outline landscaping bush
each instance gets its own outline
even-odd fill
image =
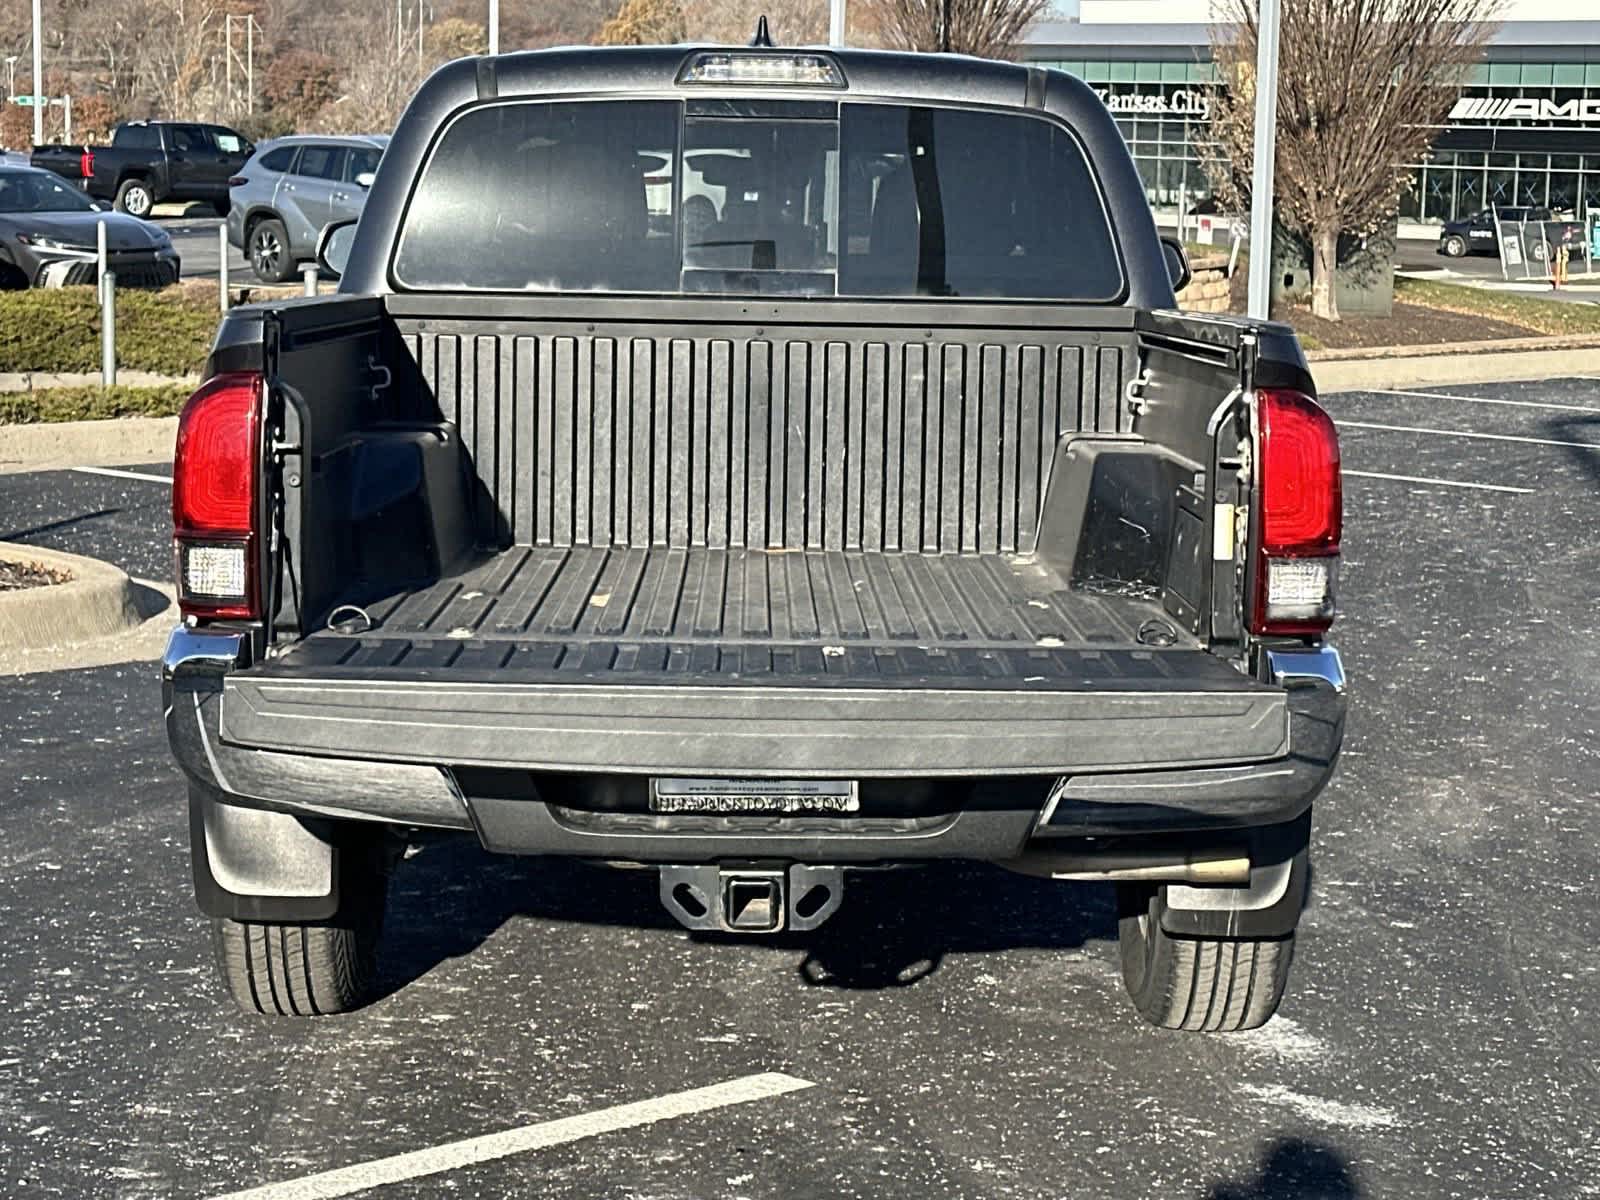
[[[90,286],[0,293],[0,372],[92,372],[100,369],[100,313],[95,289]],[[119,368],[185,376],[200,371],[218,322],[214,289],[174,286],[159,291],[119,290],[117,296],[117,359]]]
[[[156,387],[119,387],[104,389],[96,386],[53,388],[22,392],[0,392],[0,425],[70,421],[136,416],[169,416],[177,414],[192,391],[187,385],[167,385]]]

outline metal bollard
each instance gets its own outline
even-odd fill
[[[115,296],[116,276],[114,272],[107,271],[101,275],[100,286],[102,333],[102,386],[108,388],[116,386],[115,319]]]
[[[107,236],[107,229],[106,222],[102,219],[97,222],[97,285],[103,280],[108,267]]]
[[[309,297],[317,296],[318,278],[318,267],[314,264],[306,266],[303,270],[304,296]]]
[[[225,314],[229,308],[229,247],[227,224],[225,220],[219,227],[219,297],[220,311]]]

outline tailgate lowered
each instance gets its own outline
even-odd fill
[[[232,674],[225,682],[220,735],[235,745],[346,757],[537,770],[798,777],[975,776],[1195,767],[1270,760],[1289,752],[1286,692],[1246,678],[1203,651],[1168,655],[1170,670],[1160,680],[1067,676],[1035,681],[899,680],[895,686],[816,680],[731,684],[480,679],[456,681],[440,676],[297,677],[275,669]]]

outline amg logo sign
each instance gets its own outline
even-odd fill
[[[1527,120],[1535,121],[1600,122],[1600,99],[1575,99],[1559,102],[1547,99],[1521,98],[1510,99],[1463,97],[1455,105],[1449,115],[1449,120],[1488,122]]]

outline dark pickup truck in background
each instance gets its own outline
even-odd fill
[[[1577,253],[1585,252],[1587,243],[1586,226],[1575,220],[1558,218],[1549,208],[1502,208],[1486,209],[1457,220],[1445,222],[1440,229],[1438,253],[1450,257],[1461,257],[1471,254],[1500,255],[1500,228],[1507,228],[1525,243],[1525,257],[1537,262],[1546,262],[1562,245]]]
[[[148,217],[156,204],[172,201],[198,201],[211,204],[219,216],[227,216],[229,204],[229,182],[253,151],[253,145],[239,133],[222,126],[191,122],[135,121],[116,126],[110,146],[42,146],[31,155],[31,165],[47,169],[72,180],[79,180],[90,195],[114,203],[117,210],[138,217]]]
[[[861,52],[635,48],[549,51],[458,61],[432,75],[401,120],[360,223],[325,230],[322,259],[342,275],[340,294],[231,310],[180,423],[173,489],[182,623],[163,659],[168,738],[189,783],[194,882],[230,992],[250,1012],[303,1015],[342,1011],[369,999],[389,871],[409,841],[456,833],[495,851],[652,866],[668,910],[687,928],[760,934],[814,929],[844,900],[847,872],[945,859],[983,860],[1047,878],[1117,884],[1123,978],[1139,1011],[1171,1029],[1236,1030],[1267,1021],[1281,998],[1309,877],[1310,806],[1334,770],[1346,712],[1340,656],[1323,639],[1333,617],[1342,513],[1338,445],[1292,333],[1283,325],[1175,312],[1182,251],[1160,240],[1123,138],[1091,89],[1065,73],[972,59]]]

